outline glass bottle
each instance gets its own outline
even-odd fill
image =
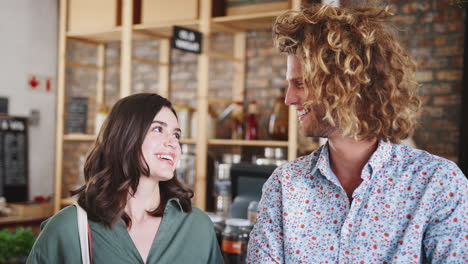
[[[232,111],[231,114],[233,121],[233,126],[231,138],[234,139],[243,139],[244,131],[243,127],[244,119],[243,106],[243,102],[236,102]]]
[[[258,114],[257,105],[255,100],[253,100],[249,102],[247,119],[246,120],[245,139],[248,140],[254,140],[258,139]]]
[[[272,112],[269,119],[268,133],[270,137],[276,140],[288,140],[288,133],[289,111],[288,107],[285,103],[285,88],[281,88],[281,95],[276,99],[274,103]]]

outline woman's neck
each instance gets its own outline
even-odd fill
[[[149,217],[150,217],[147,212],[155,209],[159,206],[160,202],[160,195],[159,182],[151,179],[145,176],[141,176],[137,189],[134,195],[130,195],[126,206],[125,211],[129,216],[133,222],[137,222],[142,221]]]

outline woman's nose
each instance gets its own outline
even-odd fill
[[[169,135],[164,138],[164,142],[165,146],[172,147],[176,147],[174,146],[178,145],[178,140],[173,136],[175,135]]]

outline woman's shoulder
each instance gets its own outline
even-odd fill
[[[76,210],[75,206],[68,206],[60,211],[50,218],[41,224],[41,232],[37,238],[28,258],[27,263],[66,263],[63,261],[67,259],[67,263],[78,263],[80,255]]]
[[[77,211],[75,206],[71,205],[64,208],[57,213],[41,224],[41,234],[43,233],[53,237],[58,236],[62,236],[73,233],[77,233]]]
[[[192,208],[192,212],[191,213],[192,217],[196,219],[201,221],[205,221],[211,223],[211,221],[209,217],[205,212],[198,208],[193,206]]]

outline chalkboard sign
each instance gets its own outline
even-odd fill
[[[8,98],[2,97],[0,97],[0,114],[8,114]]]
[[[172,46],[172,48],[194,53],[199,54],[202,52],[202,35],[200,32],[196,31],[190,29],[177,26],[174,26],[173,29]]]
[[[88,104],[88,98],[84,97],[71,97],[68,103],[67,109],[67,113],[66,132],[69,133],[86,133],[87,114]]]
[[[26,201],[28,198],[28,135],[27,118],[2,116],[0,118],[0,196],[4,196],[7,200],[7,202],[17,202]]]

